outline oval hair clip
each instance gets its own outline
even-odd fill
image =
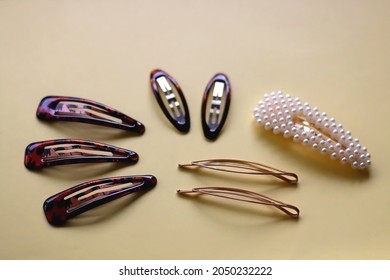
[[[176,80],[174,78],[164,71],[159,69],[156,69],[151,72],[150,79],[151,86],[155,96],[159,105],[166,117],[171,123],[175,128],[184,133],[188,132],[190,128],[190,118],[189,111],[186,100],[180,87]]]
[[[231,88],[228,77],[225,74],[219,73],[214,76],[207,85],[204,92],[201,109],[201,116],[202,126],[205,137],[211,140],[215,140],[219,135],[224,124],[226,120],[229,110],[231,98]]]
[[[138,161],[139,157],[136,152],[99,142],[80,139],[55,139],[31,143],[26,148],[24,162],[26,168],[31,169],[38,169],[51,166],[60,165],[82,163],[113,162],[120,162],[135,163]]]
[[[98,102],[82,98],[61,96],[47,96],[42,99],[37,109],[36,114],[39,119],[51,121],[69,121],[86,123],[122,129],[139,134],[143,134],[145,130],[145,126],[140,122],[124,114],[113,108]]]
[[[80,184],[63,191],[46,199],[43,205],[43,209],[47,220],[51,225],[57,226],[61,225],[70,219],[91,209],[119,198],[138,191],[145,191],[154,187],[157,183],[156,177],[149,175],[135,175],[133,176],[122,176],[97,179]]]
[[[295,206],[273,199],[261,194],[254,192],[246,190],[236,188],[220,187],[202,187],[200,188],[194,188],[191,190],[177,190],[177,194],[193,194],[191,193],[200,194],[204,194],[222,198],[258,204],[275,207],[283,212],[289,216],[293,218],[299,218],[300,210]]]

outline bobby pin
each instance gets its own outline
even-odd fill
[[[157,183],[156,177],[149,175],[137,175],[133,176],[127,176],[113,177],[93,180],[77,185],[52,196],[45,200],[43,207],[47,221],[52,225],[58,226],[64,223],[68,220],[91,209],[134,192],[148,190],[154,187]]]
[[[190,130],[190,118],[189,111],[186,100],[180,87],[176,80],[174,78],[164,71],[159,69],[156,69],[151,72],[150,79],[151,86],[158,103],[164,114],[174,127],[180,131],[186,133]]]
[[[49,140],[31,143],[26,147],[24,163],[28,169],[38,169],[49,166],[70,164],[83,163],[108,162],[120,162],[135,163],[138,161],[139,157],[136,152],[99,142],[79,139],[58,139],[54,140]]]
[[[283,171],[263,164],[244,160],[230,159],[209,159],[207,160],[201,160],[193,161],[188,164],[179,164],[179,167],[198,167],[210,169],[214,170],[219,171],[252,175],[268,175],[273,176],[286,182],[292,184],[296,184],[298,181],[298,177],[295,173]]]
[[[193,193],[204,194],[223,198],[240,201],[259,204],[270,206],[274,207],[280,210],[286,214],[294,218],[298,218],[299,216],[300,210],[295,206],[281,202],[258,193],[246,190],[236,188],[220,187],[202,187],[200,188],[194,188],[191,190],[177,190],[177,194],[189,194]]]
[[[335,118],[329,118],[327,114],[318,110],[316,107],[312,108],[308,103],[303,103],[297,98],[293,99],[290,95],[286,95],[280,91],[276,93],[266,94],[254,110],[254,115],[256,122],[267,130],[272,130],[274,134],[281,134],[286,138],[292,137],[295,142],[302,142],[303,145],[310,145],[314,150],[318,150],[323,154],[328,154],[331,159],[338,159],[343,164],[349,163],[353,168],[363,169],[371,165],[371,155],[368,153],[367,148],[362,146],[357,138],[353,138],[350,132],[345,130],[341,124],[336,123]]]
[[[230,105],[231,95],[231,89],[229,81],[227,76],[221,73],[218,73],[213,77],[207,85],[204,93],[202,102],[201,111],[201,116],[202,126],[205,137],[211,140],[215,140],[218,137],[227,117]]]
[[[125,130],[140,134],[144,133],[145,129],[144,125],[140,122],[124,114],[113,108],[91,100],[76,97],[56,96],[47,96],[42,99],[37,109],[36,115],[40,120],[57,121],[68,121],[88,123],[98,125],[111,127]]]

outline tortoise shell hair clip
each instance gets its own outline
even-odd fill
[[[50,197],[46,199],[43,205],[43,209],[47,220],[51,225],[58,226],[63,224],[68,220],[91,209],[119,198],[135,192],[149,190],[157,184],[157,179],[152,175],[135,175],[131,176],[121,176],[98,179],[79,184]]]
[[[230,83],[228,77],[224,74],[218,73],[209,81],[204,92],[201,109],[201,118],[202,126],[205,137],[210,140],[214,140],[218,137],[225,122],[226,121],[229,110],[231,98],[231,88]]]
[[[156,69],[151,72],[150,77],[150,81],[153,92],[158,103],[161,109],[166,117],[175,128],[184,133],[188,132],[190,128],[190,116],[189,111],[186,100],[182,91],[178,83],[174,78],[164,71],[159,69]]]
[[[136,133],[137,134],[143,134],[145,130],[145,126],[140,122],[124,114],[113,108],[98,102],[82,98],[61,96],[47,96],[42,99],[37,109],[36,115],[40,120],[55,121],[69,121],[87,123],[104,126],[116,128]]]
[[[26,168],[33,170],[51,166],[60,165],[82,163],[109,162],[119,162],[134,163],[138,162],[139,157],[137,153],[133,151],[103,143],[94,141],[79,139],[55,139],[31,143],[26,148],[24,162]]]

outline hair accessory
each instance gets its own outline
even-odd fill
[[[189,131],[190,127],[190,118],[189,111],[186,100],[180,87],[176,80],[174,78],[164,71],[159,69],[156,69],[151,72],[150,79],[151,86],[153,90],[155,96],[160,107],[167,118],[172,124],[176,128],[180,131],[185,133]]]
[[[236,188],[218,187],[203,187],[201,188],[194,188],[191,190],[177,190],[177,194],[188,194],[193,193],[204,194],[218,197],[240,201],[265,205],[274,207],[280,210],[286,214],[294,218],[298,218],[300,213],[299,209],[295,206],[281,202],[260,194],[255,192],[250,191]]]
[[[80,163],[111,162],[120,162],[135,163],[138,161],[139,157],[136,152],[107,144],[94,141],[78,139],[56,139],[31,143],[26,147],[24,163],[28,169],[37,169],[50,166]]]
[[[198,167],[210,169],[214,170],[219,171],[252,175],[270,175],[282,180],[288,183],[292,184],[296,184],[298,181],[298,176],[294,173],[284,171],[258,163],[249,161],[232,159],[209,159],[207,160],[201,160],[193,161],[188,164],[179,164],[179,167]]]
[[[201,118],[203,130],[205,137],[211,140],[215,140],[218,136],[226,120],[228,113],[230,105],[231,95],[231,89],[229,81],[227,76],[221,73],[218,73],[213,77],[207,85],[203,97],[201,111]]]
[[[329,118],[327,114],[318,110],[316,107],[312,108],[308,103],[303,103],[297,98],[293,99],[290,95],[286,95],[280,91],[276,93],[266,94],[254,110],[254,116],[258,124],[262,126],[267,130],[272,130],[274,134],[282,134],[285,138],[292,137],[295,142],[301,142],[305,145],[310,145],[313,149],[318,150],[323,154],[327,154],[333,159],[339,159],[342,164],[348,163],[354,168],[363,169],[371,165],[371,155],[367,152],[367,148],[362,146],[357,138],[352,138],[351,133],[345,130],[341,124],[336,123],[335,118]]]
[[[57,120],[60,121],[69,121],[86,123],[117,128],[140,134],[144,133],[145,129],[144,125],[140,122],[120,112],[115,109],[100,103],[90,100],[76,97],[54,96],[47,96],[42,99],[37,109],[36,115],[39,119],[53,121]]]
[[[149,175],[137,175],[133,176],[128,176],[114,177],[98,179],[86,182],[70,188],[48,198],[44,201],[43,208],[47,221],[52,225],[58,226],[66,222],[67,220],[96,207],[129,194],[139,191],[148,190],[154,187],[157,183],[156,177]]]

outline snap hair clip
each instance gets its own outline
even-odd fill
[[[331,159],[338,159],[343,164],[350,164],[353,168],[364,169],[371,165],[371,155],[368,153],[367,148],[362,146],[357,138],[353,138],[350,132],[344,129],[342,125],[336,122],[334,118],[331,118],[324,112],[319,111],[317,107],[312,107],[307,103],[303,103],[297,98],[292,98],[289,94],[285,94],[280,91],[276,93],[266,94],[254,110],[254,115],[256,122],[267,130],[272,130],[274,134],[281,134],[286,138],[292,137],[295,142],[300,142],[304,145],[310,145],[314,150],[318,150],[323,154],[329,155]]]
[[[243,174],[252,175],[266,175],[273,176],[286,182],[290,184],[296,184],[298,181],[298,177],[295,173],[283,171],[263,164],[244,160],[230,159],[209,159],[207,160],[201,160],[193,161],[188,164],[179,164],[179,167],[185,168],[194,167],[206,168],[212,170],[226,172]]]
[[[154,187],[157,183],[156,177],[149,175],[134,175],[132,176],[122,176],[105,178],[93,180],[77,185],[61,192],[46,199],[43,205],[44,213],[49,224],[56,226],[62,225],[68,220],[82,213],[106,203],[135,192],[148,190]]]
[[[191,190],[177,190],[177,194],[203,194],[223,198],[240,201],[251,203],[259,204],[274,207],[280,210],[289,216],[293,218],[299,218],[300,210],[295,206],[279,201],[258,193],[246,190],[236,188],[220,187],[201,187],[199,188],[194,188]]]
[[[55,139],[31,143],[26,148],[24,162],[26,168],[33,170],[56,165],[60,165],[82,163],[111,162],[125,162],[134,164],[138,161],[139,157],[136,152],[100,142],[80,139]]]
[[[36,115],[39,119],[49,121],[69,121],[86,123],[110,127],[125,130],[139,134],[143,134],[145,130],[145,126],[140,122],[124,114],[113,108],[98,102],[82,98],[61,96],[46,96],[41,101],[36,111]]]
[[[189,111],[186,100],[180,87],[176,80],[174,78],[164,71],[159,69],[156,69],[151,72],[150,77],[150,81],[152,89],[159,105],[167,119],[168,119],[175,128],[184,133],[188,132],[190,128],[190,116]]]
[[[215,140],[219,135],[224,124],[226,120],[229,110],[231,98],[231,89],[228,77],[224,74],[218,73],[209,81],[204,92],[201,109],[201,118],[202,126],[205,137],[211,140]]]

